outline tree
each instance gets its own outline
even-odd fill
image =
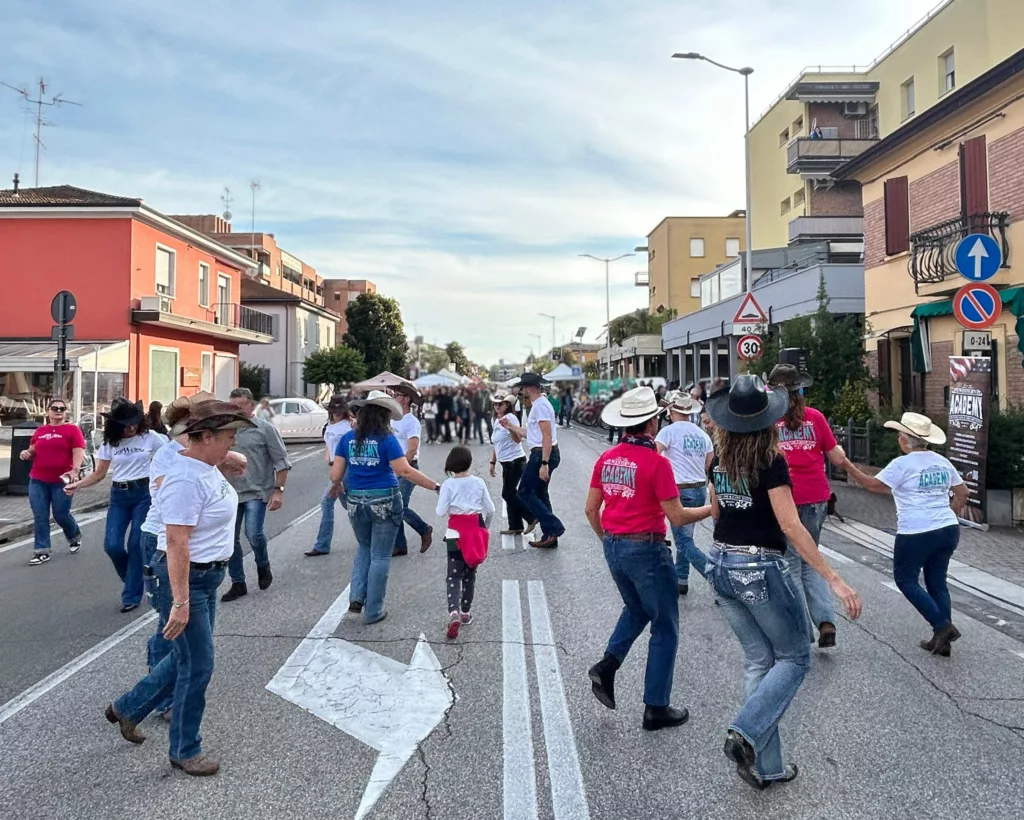
[[[336,393],[341,386],[360,381],[367,377],[367,369],[362,352],[343,345],[337,347],[320,349],[307,356],[303,364],[303,379],[310,384],[329,384]]]
[[[610,324],[612,343],[618,346],[625,339],[633,335],[646,334],[660,334],[663,325],[675,317],[675,311],[671,310],[658,314],[652,315],[647,308],[640,308],[628,314],[613,318]]]
[[[447,344],[445,349],[448,359],[453,365],[459,375],[472,375],[473,371],[472,366],[467,357],[461,344],[457,342],[453,341]]]
[[[269,374],[266,367],[259,365],[253,365],[243,362],[239,362],[239,386],[249,389],[253,396],[257,399],[261,398],[269,392]]]
[[[823,274],[820,279],[818,293],[818,308],[813,319],[813,328],[808,346],[808,368],[815,381],[814,385],[808,392],[808,401],[827,415],[831,414],[845,387],[849,385],[856,389],[864,390],[869,376],[864,359],[862,317],[852,314],[832,314],[829,310],[829,301]]]
[[[578,362],[576,355],[571,349],[565,348],[562,351],[562,362],[569,366],[575,366]]]
[[[359,294],[356,300],[350,302],[346,310],[348,329],[343,338],[343,345],[362,353],[366,370],[372,376],[387,370],[402,376],[406,372],[408,363],[408,348],[399,306],[396,300],[376,294]]]
[[[597,359],[586,361],[583,366],[583,374],[588,379],[598,379],[601,377],[600,370],[600,365]]]
[[[448,366],[449,362],[448,355],[443,349],[431,346],[430,349],[425,350],[421,353],[424,367],[427,373],[436,373]]]

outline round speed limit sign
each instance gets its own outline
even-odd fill
[[[743,360],[747,361],[759,358],[762,354],[763,346],[762,340],[759,336],[753,335],[747,335],[740,338],[737,345],[738,354]]]

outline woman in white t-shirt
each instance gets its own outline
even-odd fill
[[[925,416],[909,412],[903,414],[900,422],[886,421],[885,427],[898,431],[900,447],[904,454],[891,462],[875,477],[868,476],[847,460],[843,467],[856,482],[876,493],[892,493],[896,505],[898,525],[893,557],[893,574],[898,588],[934,629],[933,637],[920,643],[923,649],[947,657],[951,654],[950,644],[961,636],[951,619],[952,613],[947,581],[948,564],[959,541],[959,515],[963,510],[967,497],[967,488],[954,466],[945,458],[927,449],[929,444],[942,445],[946,440],[946,435]],[[918,579],[923,569],[926,588],[921,588]]]
[[[501,535],[520,535],[524,533],[527,520],[532,528],[536,522],[531,521],[532,516],[519,499],[518,488],[526,462],[526,455],[522,443],[522,437],[518,432],[519,419],[513,414],[514,397],[499,390],[491,398],[496,423],[492,426],[491,441],[493,448],[489,469],[491,477],[495,477],[497,464],[501,463],[502,477],[502,497],[506,507],[507,529],[501,531]],[[503,419],[509,426],[502,424]]]
[[[150,430],[142,404],[123,398],[114,399],[110,412],[104,414],[103,442],[96,454],[96,469],[86,478],[68,485],[64,491],[69,495],[99,483],[112,467],[112,481],[104,541],[104,548],[122,582],[121,613],[131,612],[140,606],[144,593],[143,570],[145,560],[141,544],[141,527],[147,516],[151,500],[149,488],[150,462],[157,451],[167,442],[167,438]]]
[[[343,488],[337,488],[329,481],[321,500],[321,520],[316,540],[312,548],[303,554],[307,557],[315,557],[329,554],[333,537],[335,518],[335,503],[339,501],[344,508],[348,508]],[[347,402],[341,395],[332,397],[328,405],[329,419],[323,434],[325,445],[325,459],[329,473],[339,443],[344,435],[352,429],[351,417]]]
[[[176,457],[159,488],[160,511],[163,527],[153,565],[154,603],[166,622],[162,635],[173,644],[173,652],[164,658],[137,685],[106,708],[106,720],[118,725],[123,738],[137,744],[145,740],[137,725],[173,691],[169,736],[170,765],[196,777],[216,774],[220,762],[202,755],[200,728],[206,701],[206,691],[214,669],[213,625],[217,594],[233,551],[235,519],[238,506],[237,494],[218,468],[234,444],[237,429],[255,427],[255,423],[228,402],[206,401],[194,406],[185,429],[189,446]]]

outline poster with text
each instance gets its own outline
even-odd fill
[[[947,457],[961,474],[969,491],[966,508],[961,517],[965,522],[981,525],[986,523],[985,483],[992,371],[992,359],[983,357],[950,357],[950,392],[948,428]]]

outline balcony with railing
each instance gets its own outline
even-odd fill
[[[140,324],[153,325],[192,334],[205,335],[238,342],[267,344],[273,341],[273,316],[235,303],[215,303],[209,308],[193,306],[190,312],[175,312],[173,300],[159,295],[140,298],[138,307],[132,309],[132,322]]]
[[[238,330],[242,330],[269,336],[273,336],[273,316],[246,306],[235,303],[217,303],[211,308],[212,322],[223,327]]]
[[[851,160],[878,142],[877,138],[863,139],[799,137],[788,144],[787,151],[787,172],[793,174],[831,173],[846,161]]]
[[[648,287],[650,283],[649,271],[636,271],[634,278],[636,287]]]
[[[789,221],[789,243],[812,241],[816,241],[824,239],[855,239],[860,240],[863,236],[863,218],[852,216],[801,216]]]
[[[955,257],[958,244],[968,235],[976,233],[988,233],[999,245],[1002,252],[1002,268],[1009,268],[1010,249],[1007,237],[1010,215],[1006,212],[983,212],[948,220],[912,234],[910,238],[910,255],[908,263],[908,271],[915,284],[915,292],[931,295],[938,295],[956,290],[964,283],[957,269]],[[1001,273],[997,273],[995,279],[989,284],[1000,284]]]

